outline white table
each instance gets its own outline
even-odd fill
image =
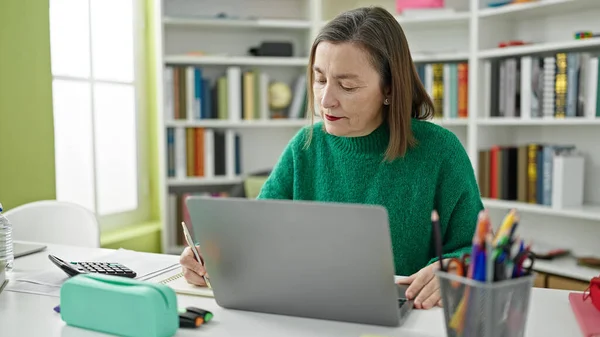
[[[442,309],[438,308],[427,310],[413,310],[410,317],[402,327],[392,328],[265,314],[223,309],[217,306],[214,299],[190,296],[178,295],[179,306],[196,306],[210,310],[214,313],[214,320],[198,329],[180,329],[175,336],[259,336],[263,337],[296,336],[344,336],[359,337],[365,334],[373,334],[390,337],[395,336],[403,337],[446,336],[444,326]],[[67,326],[53,310],[60,300],[56,297],[5,291],[0,294],[0,337],[23,336],[104,336],[102,334]],[[568,291],[533,288],[526,333],[526,337],[545,336],[582,336],[568,301]],[[16,268],[11,278],[17,277],[19,273],[55,268],[48,260],[47,255],[54,254],[69,260],[83,260],[97,257],[111,251],[103,249],[89,249],[64,246],[50,245],[46,251],[20,258],[16,262]],[[174,262],[179,258],[173,255]]]

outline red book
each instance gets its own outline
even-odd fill
[[[490,199],[499,199],[500,197],[498,191],[499,178],[498,165],[498,157],[501,153],[500,152],[500,147],[496,145],[491,147],[490,158]]]
[[[578,322],[584,337],[600,337],[600,311],[594,307],[590,298],[584,301],[582,293],[576,293],[574,292],[569,294],[569,302]]]

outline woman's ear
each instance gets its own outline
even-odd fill
[[[391,88],[388,86],[386,86],[383,91],[384,99],[384,103],[385,105],[389,105],[391,102]]]

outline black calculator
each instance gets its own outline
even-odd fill
[[[66,262],[59,258],[53,255],[48,255],[49,259],[57,266],[70,276],[73,276],[81,274],[95,273],[119,276],[131,278],[135,278],[137,274],[133,271],[125,266],[118,263],[102,262]]]

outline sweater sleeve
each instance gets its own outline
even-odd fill
[[[293,199],[294,171],[294,156],[296,145],[298,141],[299,135],[296,135],[288,144],[280,156],[271,173],[263,185],[257,199]]]
[[[443,258],[459,257],[471,250],[473,236],[475,232],[479,212],[483,209],[483,205],[471,162],[464,148],[458,139],[453,135],[449,139],[450,146],[445,150],[446,156],[441,165],[435,200],[435,207],[439,214],[443,240]],[[428,264],[438,261],[436,256]]]

